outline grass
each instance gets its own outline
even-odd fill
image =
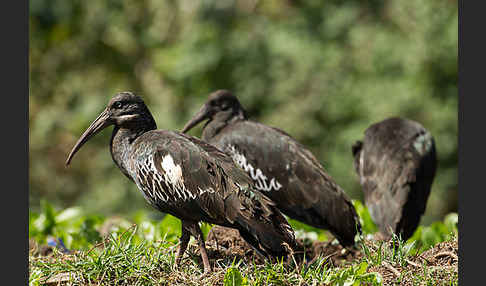
[[[56,211],[49,204],[44,202],[42,212],[38,214],[31,213],[29,220],[29,236],[31,243],[29,254],[29,285],[138,285],[318,285],[457,285],[457,237],[457,214],[448,215],[443,221],[418,229],[413,238],[404,243],[396,235],[391,242],[380,242],[367,239],[366,234],[358,240],[357,244],[361,255],[350,261],[346,261],[336,266],[329,257],[321,255],[305,266],[292,260],[286,262],[257,264],[254,260],[223,257],[212,259],[214,270],[211,274],[204,276],[196,244],[192,239],[180,268],[174,265],[177,240],[180,230],[180,221],[168,215],[161,221],[150,220],[145,213],[138,213],[130,220],[119,218],[107,218],[85,214],[78,208]],[[325,237],[321,230],[294,226],[303,237]],[[52,237],[60,238],[68,249],[75,250],[69,253],[63,253],[60,248],[46,247],[46,243],[52,241]],[[373,231],[373,227],[368,225],[367,215],[357,206],[365,228]],[[204,234],[211,228],[207,225],[203,225]]]
[[[317,282],[330,283],[338,283],[338,285],[354,285],[349,283],[361,282],[365,281],[379,283],[379,276],[366,273],[366,262],[342,269],[334,269],[329,266],[327,259],[322,258],[315,260],[311,265],[305,266],[286,265],[282,262],[273,264],[269,263],[258,265],[246,262],[242,260],[234,261],[230,264],[219,264],[211,275],[203,277],[202,269],[198,260],[190,258],[195,254],[190,254],[184,265],[177,269],[174,265],[175,244],[164,241],[153,243],[144,242],[138,243],[132,243],[136,232],[134,231],[118,235],[109,236],[104,242],[92,249],[84,251],[78,251],[73,254],[66,255],[56,250],[49,256],[30,257],[30,285],[41,285],[47,281],[54,283],[61,281],[67,277],[61,274],[71,273],[70,283],[77,285],[90,285],[99,283],[103,285],[248,285],[311,285]]]

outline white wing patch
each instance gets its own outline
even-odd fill
[[[163,159],[161,165],[164,171],[165,171],[170,183],[174,185],[177,185],[181,181],[183,182],[182,170],[180,166],[181,165],[175,165],[172,157],[168,154]]]
[[[267,183],[268,178],[263,173],[259,168],[255,168],[249,163],[244,155],[240,153],[236,150],[235,146],[229,146],[229,151],[232,157],[234,162],[248,173],[251,177],[255,183],[255,187],[259,190],[265,191],[278,190],[283,186],[274,178],[273,178]]]
[[[161,164],[162,168],[165,172],[163,175],[164,179],[167,184],[171,184],[174,191],[178,198],[176,199],[181,199],[184,201],[188,200],[189,198],[194,199],[196,196],[186,189],[182,172],[181,166],[175,164],[173,159],[170,154],[163,157]]]
[[[175,164],[173,158],[168,154],[162,159],[161,166],[164,171],[161,175],[159,172],[154,163],[153,156],[148,156],[143,163],[138,166],[139,187],[142,191],[145,197],[150,201],[156,203],[161,201],[165,202],[172,201],[184,201],[196,198],[196,192],[194,194],[187,190],[185,185],[181,166]]]

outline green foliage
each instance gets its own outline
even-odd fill
[[[78,207],[73,207],[65,209],[61,211],[56,211],[52,205],[46,201],[42,201],[42,206],[40,214],[29,212],[29,237],[36,240],[41,243],[46,243],[47,236],[54,236],[63,240],[67,248],[83,248],[88,246],[95,242],[100,240],[99,232],[95,229],[103,222],[104,218],[98,215],[87,215]]]
[[[34,240],[41,244],[45,244],[49,236],[62,239],[65,245],[69,249],[86,249],[101,241],[100,230],[106,224],[110,225],[110,232],[116,234],[124,233],[136,225],[136,232],[138,235],[131,238],[138,243],[142,241],[152,242],[163,241],[176,243],[181,234],[181,220],[170,215],[165,215],[163,219],[159,221],[150,219],[147,211],[140,211],[133,214],[129,220],[123,218],[119,218],[110,223],[105,217],[98,215],[88,214],[80,207],[73,207],[58,211],[48,202],[43,200],[40,214],[29,210],[29,238]],[[211,224],[201,223],[201,229],[206,237],[211,227]]]
[[[332,283],[332,285],[354,286],[363,285],[363,283],[369,283],[365,285],[382,285],[382,279],[380,273],[367,273],[368,262],[361,262],[360,264],[350,267],[344,270],[327,276],[323,283]]]
[[[101,240],[99,229],[106,223],[106,218],[100,215],[88,214],[80,206],[57,211],[48,201],[42,201],[41,213],[29,211],[29,238],[33,239],[40,243],[46,243],[47,237],[52,236],[62,239],[68,249],[81,249],[90,247]],[[165,215],[161,221],[150,219],[147,211],[139,211],[128,220],[122,218],[112,225],[111,231],[117,233],[123,233],[137,224],[135,240],[139,242],[143,240],[151,242],[164,241],[176,243],[181,234],[181,221],[170,215]],[[458,234],[458,213],[449,213],[442,222],[435,222],[428,226],[419,226],[412,236],[406,243],[401,241],[394,235],[396,240],[403,244],[407,255],[423,251]],[[314,228],[294,220],[288,219],[295,232],[297,237],[311,242],[315,240],[327,241],[327,231]],[[360,217],[364,236],[375,233],[377,229],[371,220],[367,210],[359,201],[353,201]],[[212,225],[202,222],[201,229],[206,237]],[[376,260],[381,261],[382,252],[378,250]]]
[[[170,215],[166,215],[159,225],[160,232],[163,233],[167,234],[167,239],[172,240],[181,235],[181,227],[182,225],[180,219],[178,219]]]
[[[238,269],[240,263],[234,264],[234,260],[233,263],[226,271],[225,276],[224,274],[223,285],[226,286],[245,286],[249,285],[248,283],[248,279],[245,277],[243,277]]]
[[[370,271],[370,267],[383,265],[385,263],[401,267],[407,266],[409,258],[431,246],[427,237],[417,236],[416,240],[402,241],[394,235],[392,243],[398,246],[392,249],[389,243],[363,240],[358,241],[364,257],[342,267],[333,267],[328,258],[318,257],[308,265],[285,265],[281,262],[258,265],[236,260],[218,263],[222,268],[221,272],[202,281],[194,278],[200,276],[203,270],[197,259],[187,259],[181,268],[175,270],[174,265],[177,238],[180,234],[180,220],[168,215],[161,220],[150,219],[150,212],[141,211],[134,213],[129,219],[108,217],[94,216],[79,208],[70,208],[58,210],[43,200],[41,213],[29,212],[29,238],[42,245],[46,245],[46,238],[50,235],[63,238],[68,249],[77,251],[66,257],[54,248],[54,254],[49,257],[34,256],[31,250],[29,257],[29,285],[43,285],[46,279],[69,274],[74,284],[82,284],[131,285],[171,285],[176,282],[188,285],[213,285],[215,277],[225,285],[321,285],[382,285],[383,277],[377,272]],[[450,213],[444,220],[423,228],[434,232],[439,242],[454,239],[457,235],[458,214]],[[417,283],[427,282],[437,285],[430,272],[414,273]],[[106,225],[112,226],[102,239],[99,230]],[[305,233],[307,228],[304,224],[302,229],[295,228],[312,241]],[[365,220],[364,229],[370,229]],[[203,228],[210,228],[206,223]]]
[[[308,225],[296,220],[287,217],[287,219],[292,228],[295,230],[296,238],[324,241],[328,240],[328,238],[327,231]]]
[[[370,234],[372,234],[378,231],[378,227],[376,225],[373,221],[370,215],[368,210],[364,204],[357,200],[353,200],[352,202],[360,219],[363,235]]]
[[[457,285],[457,272],[446,272],[452,268],[448,264],[444,270],[433,266],[429,268],[433,271],[429,271],[427,263],[423,262],[412,261],[418,254],[415,245],[418,241],[405,242],[395,235],[389,242],[368,240],[360,240],[360,246],[363,251],[364,257],[362,264],[366,263],[369,267],[393,269],[396,274],[394,283],[398,283],[413,280],[414,285]],[[450,242],[457,241],[457,236],[449,236],[445,241]],[[441,272],[442,278],[433,272]],[[423,268],[417,271],[416,267]],[[367,274],[373,274],[371,271]],[[400,269],[399,272],[396,268]]]
[[[120,233],[117,232],[111,233],[99,248],[92,248],[87,251],[75,253],[71,260],[64,260],[47,263],[32,258],[31,265],[34,268],[30,277],[30,285],[39,285],[40,277],[45,278],[51,278],[53,274],[66,273],[72,274],[72,281],[76,284],[89,284],[93,281],[102,280],[106,281],[112,285],[134,285],[133,282],[137,285],[153,285],[162,282],[153,276],[156,272],[169,270],[174,261],[160,251],[169,246],[165,241],[160,244],[149,244],[147,241],[135,242],[136,229],[132,228]]]
[[[375,266],[382,265],[384,261],[392,262],[394,264],[399,265],[402,267],[406,265],[407,261],[407,257],[412,254],[412,250],[416,242],[417,241],[413,241],[409,243],[403,242],[397,235],[393,235],[391,242],[380,241],[376,241],[375,245],[369,246],[369,242],[364,241],[360,241],[361,248],[362,248],[365,256],[365,260],[369,262],[370,264]],[[397,247],[392,247],[391,245],[395,245]]]
[[[435,222],[428,226],[419,226],[412,236],[408,240],[408,242],[416,242],[415,250],[421,250],[419,249],[425,250],[431,247],[440,242],[448,240],[451,237],[458,235],[458,213],[451,213],[445,216],[442,222],[439,221]]]

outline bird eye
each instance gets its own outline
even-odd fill
[[[113,106],[113,107],[117,109],[121,108],[123,104],[122,103],[121,101],[118,101],[114,103]]]

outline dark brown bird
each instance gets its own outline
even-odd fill
[[[372,125],[366,130],[363,141],[357,141],[352,148],[355,169],[360,179],[360,183],[363,188],[365,203],[370,212],[371,217],[379,228],[383,239],[389,239],[393,232],[405,240],[412,236],[420,221],[421,217],[425,211],[433,180],[435,175],[437,162],[434,139],[428,131],[420,124],[412,120],[399,118],[390,118]]]
[[[258,189],[270,197],[277,205],[280,210],[291,218],[298,220],[315,227],[330,230],[343,246],[350,246],[355,244],[355,235],[361,232],[361,227],[358,216],[351,201],[344,192],[327,173],[310,151],[283,131],[248,119],[245,111],[236,97],[226,90],[219,90],[212,93],[196,115],[186,125],[181,132],[186,132],[202,121],[207,120],[202,133],[202,139],[231,155],[236,163],[250,175]]]
[[[179,249],[176,256],[176,265],[180,264],[191,234],[198,242],[206,273],[211,270],[204,243],[204,239],[198,224],[201,221],[238,229],[242,237],[261,254],[267,257],[276,257],[285,256],[287,252],[285,243],[291,248],[295,246],[295,237],[291,227],[272,201],[256,189],[248,175],[235,165],[230,157],[216,148],[194,137],[173,131],[157,130],[155,121],[141,98],[129,92],[122,92],[113,97],[106,108],[82,135],[73,148],[66,161],[67,166],[74,155],[84,143],[104,128],[114,124],[110,145],[111,154],[115,163],[128,178],[135,183],[146,199],[154,208],[179,218],[182,222],[182,232]]]

